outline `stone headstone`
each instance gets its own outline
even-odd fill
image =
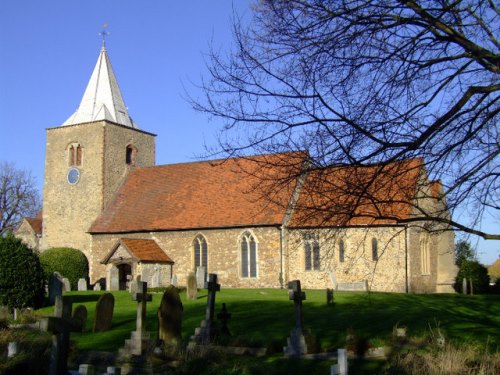
[[[193,300],[197,299],[197,293],[198,295],[197,286],[196,277],[193,272],[188,275],[187,283],[187,287],[186,294],[187,292],[187,297],[189,300]]]
[[[179,286],[178,285],[178,280],[176,275],[173,275],[171,279],[171,285],[173,285],[175,287]]]
[[[348,375],[348,366],[347,353],[346,349],[338,349],[337,354],[337,364],[331,366],[331,375]]]
[[[68,278],[63,278],[62,280],[63,288],[63,292],[67,292],[71,291],[71,286],[70,282]]]
[[[80,332],[83,332],[85,328],[86,323],[88,314],[86,307],[83,305],[79,305],[73,310],[72,320],[75,331],[76,330]]]
[[[147,282],[145,283],[150,283],[150,273],[148,269],[147,268],[143,268],[141,273],[141,277],[140,281]]]
[[[0,305],[0,320],[5,320],[9,319],[10,315],[10,310],[8,306]]]
[[[106,370],[106,374],[104,375],[121,375],[121,369],[119,367],[109,366],[108,366]]]
[[[93,327],[93,332],[100,332],[110,330],[112,325],[112,321],[114,308],[114,296],[110,293],[104,293],[99,299],[96,304],[96,308]]]
[[[8,344],[8,348],[7,357],[10,358],[14,357],[18,352],[18,343],[16,342],[9,342]]]
[[[292,331],[290,336],[287,340],[288,345],[284,349],[284,354],[289,357],[299,357],[304,354],[307,354],[308,350],[306,340],[304,335],[302,307],[302,301],[306,299],[305,293],[301,289],[300,279],[288,282],[289,294],[289,299],[294,301],[295,319],[295,327]]]
[[[78,373],[81,375],[94,375],[95,373],[95,369],[94,365],[88,364],[80,364],[79,367]]]
[[[158,336],[165,344],[177,346],[181,343],[181,336],[182,320],[183,306],[177,288],[170,286],[164,293],[158,311]]]
[[[133,294],[138,292],[138,288],[137,290],[138,285],[137,281],[141,281],[139,280],[135,281],[131,281],[129,284],[129,293]]]
[[[161,270],[159,266],[155,266],[151,279],[151,284],[150,282],[151,288],[157,288],[160,286],[161,274]]]
[[[55,272],[50,276],[49,281],[49,299],[50,305],[54,305],[57,296],[62,296],[63,289],[62,276],[57,272]]]
[[[100,283],[96,283],[93,288],[94,291],[101,291],[101,287]]]
[[[201,288],[200,289],[205,287],[206,277],[206,271],[205,267],[201,266],[198,266],[196,270],[196,278],[197,288]]]
[[[467,279],[465,278],[463,278],[462,285],[462,292],[463,294],[467,294]]]
[[[117,267],[113,265],[112,265],[108,272],[109,274],[109,290],[113,291],[118,290],[119,290],[119,271]]]
[[[78,291],[87,291],[87,283],[86,279],[80,278],[78,281]]]
[[[331,281],[332,281],[333,288],[334,290],[337,289],[338,285],[338,284],[334,270],[331,270],[329,273]]]

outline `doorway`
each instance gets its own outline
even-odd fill
[[[128,282],[132,279],[131,272],[131,265],[129,264],[121,264],[117,266],[117,267],[119,271],[119,290],[127,290],[128,288]]]

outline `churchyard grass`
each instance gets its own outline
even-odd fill
[[[317,336],[322,351],[330,351],[346,346],[346,334],[354,335],[358,341],[373,347],[390,344],[394,326],[407,327],[409,337],[428,337],[438,328],[449,342],[487,345],[492,351],[500,347],[500,295],[465,296],[461,295],[425,295],[405,294],[336,292],[334,305],[326,305],[326,294],[324,290],[306,290],[306,300],[304,304],[304,326]],[[233,315],[228,325],[233,336],[224,343],[236,346],[265,347],[272,353],[281,351],[294,324],[293,303],[289,301],[287,291],[274,289],[222,289],[216,299],[216,315],[220,310],[223,302],[227,304],[228,311]],[[85,332],[70,334],[79,350],[117,351],[135,328],[137,302],[131,300],[129,292],[113,292],[115,303],[112,330],[104,332],[92,333],[92,323],[94,319],[95,304],[101,292],[69,292],[73,297],[73,308],[82,303],[87,307],[88,317]],[[184,307],[182,335],[185,344],[205,315],[206,291],[202,289],[195,301],[187,300],[185,292],[180,293]],[[158,324],[156,315],[162,294],[153,292],[153,300],[147,306],[147,330],[156,333]],[[38,314],[50,315],[52,308],[39,309]]]

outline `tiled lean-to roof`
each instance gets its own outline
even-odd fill
[[[283,221],[296,184],[296,180],[285,181],[277,192],[269,195],[265,185],[271,184],[288,174],[290,167],[300,171],[306,156],[303,152],[286,154],[264,155],[254,157],[165,165],[136,169],[131,171],[127,179],[118,191],[113,202],[107,207],[90,228],[89,233],[135,232],[200,228],[213,228],[280,225]]]
[[[105,265],[110,260],[117,249],[122,245],[136,261],[162,263],[175,263],[159,246],[154,240],[146,239],[135,239],[121,238],[102,261]]]

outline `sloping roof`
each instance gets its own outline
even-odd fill
[[[124,238],[119,240],[116,244],[103,260],[102,263],[106,264],[118,248],[122,244],[130,254],[137,260],[143,262],[168,263],[175,263],[159,246],[154,240],[142,239],[126,239]]]
[[[125,105],[115,76],[104,45],[103,44],[97,62],[78,108],[63,124],[63,126],[106,120],[122,125],[134,128],[138,128],[137,124],[132,120]]]
[[[312,171],[307,174],[289,224],[290,227],[311,227],[334,226],[392,224],[399,220],[408,218],[412,213],[414,200],[418,183],[423,167],[423,161],[419,158],[405,161],[395,162],[388,165],[333,167]]]
[[[280,189],[270,194],[266,186],[290,174],[290,169],[301,170],[306,157],[306,153],[287,153],[285,154],[263,155],[253,157],[177,164],[142,168],[133,170],[117,193],[115,198],[91,226],[89,233],[135,232],[146,231],[232,227],[263,225],[281,225],[296,184],[296,180],[285,178]]]

